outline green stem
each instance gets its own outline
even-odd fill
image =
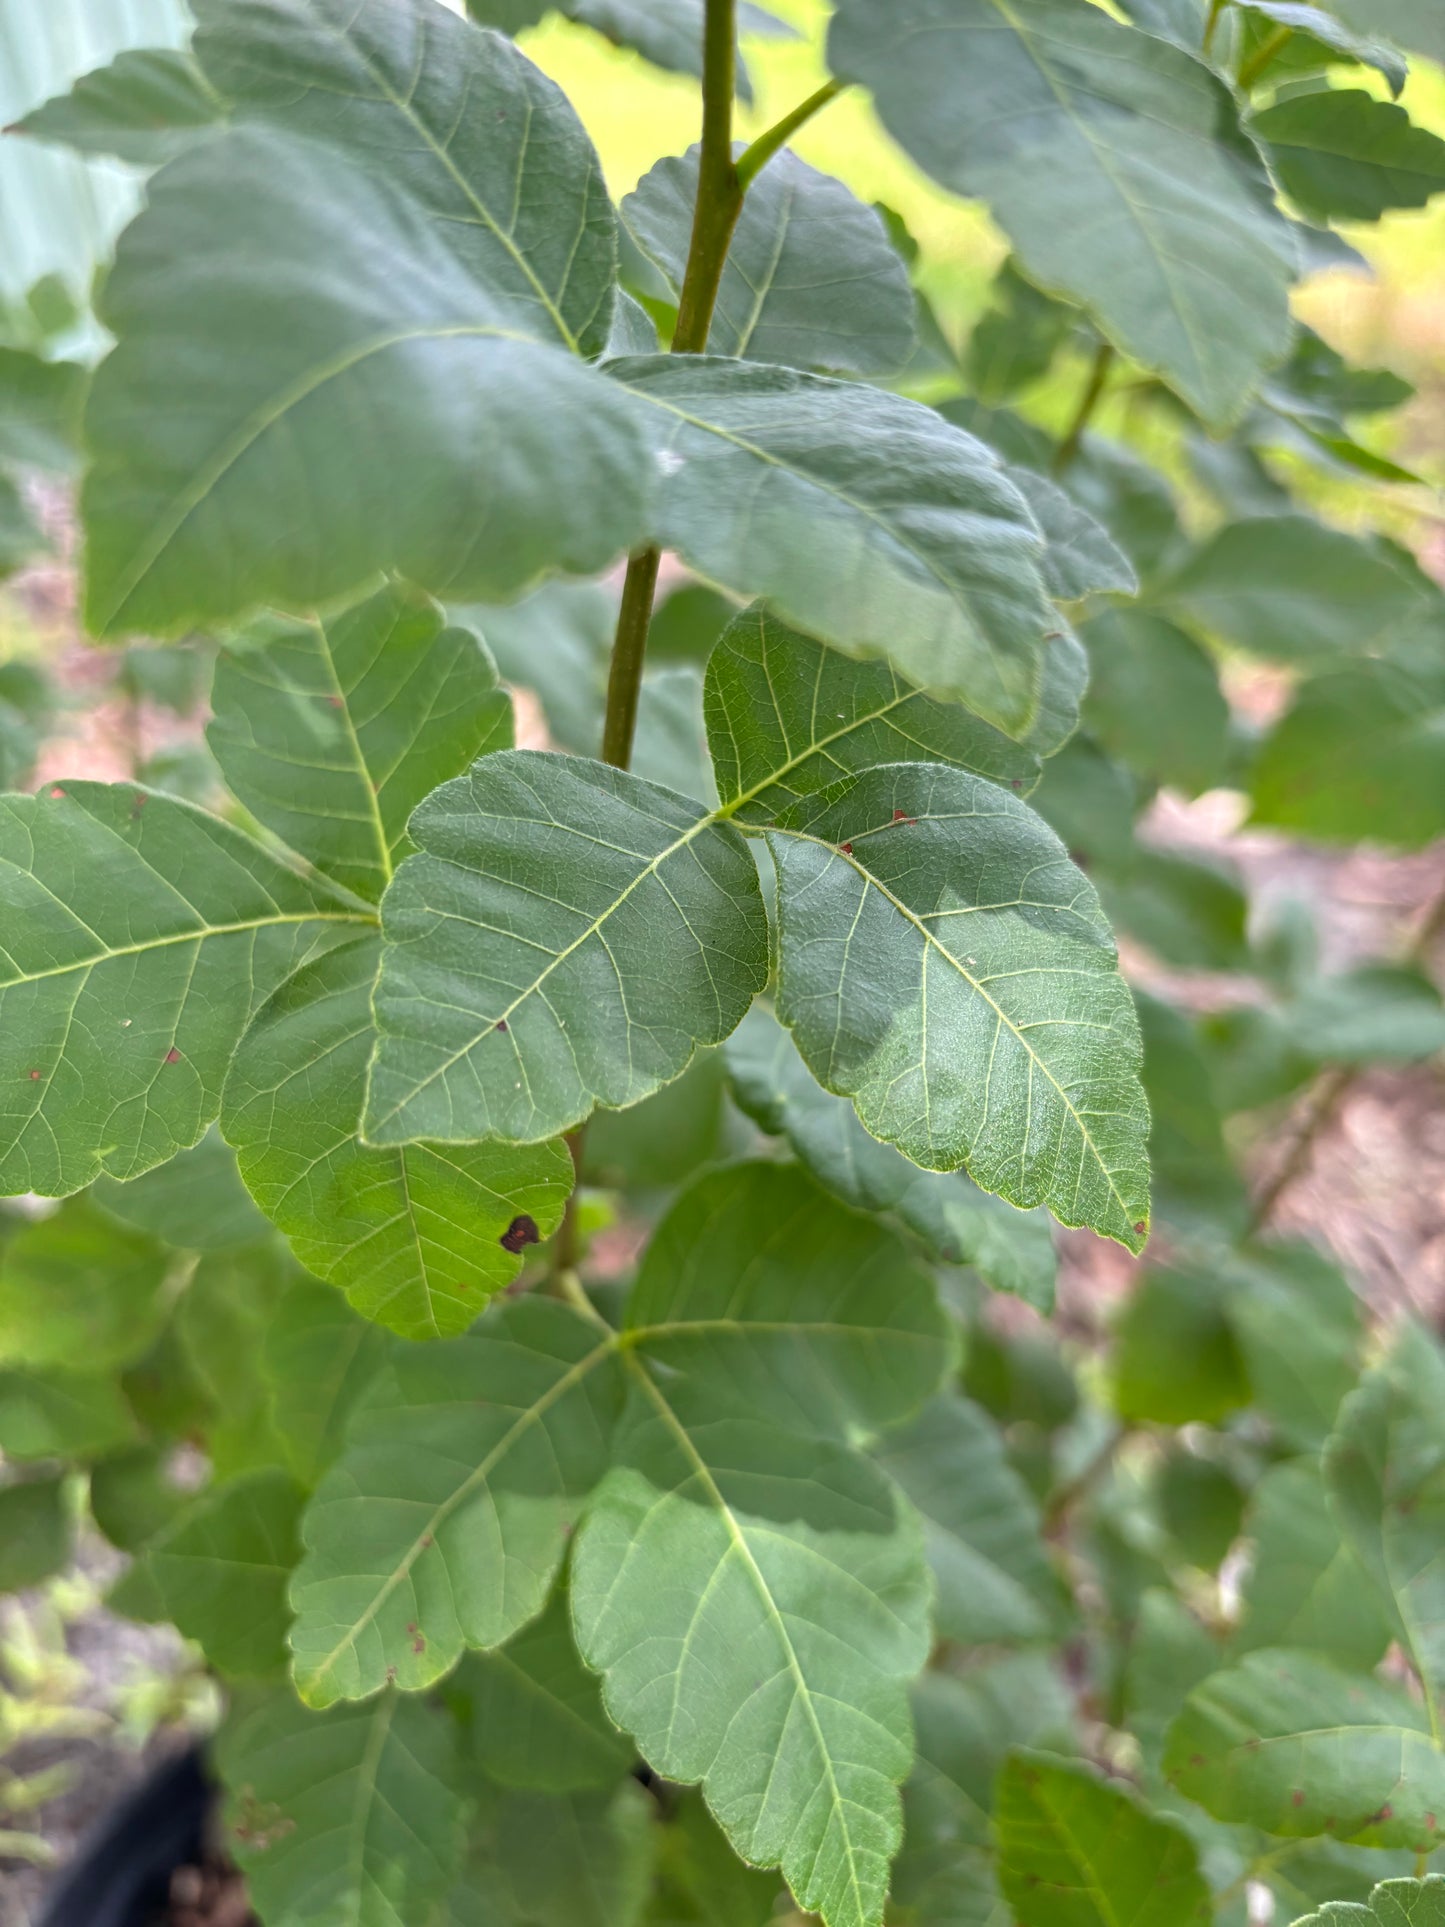
[[[847,89],[848,83],[832,79],[752,142],[736,162],[737,177],[744,194],[763,169],[803,126]]]
[[[601,759],[624,771],[630,764],[648,636],[662,553],[654,546],[635,553],[628,561],[611,661]]]
[[[1100,342],[1095,354],[1089,377],[1072,421],[1054,457],[1052,471],[1055,476],[1065,473],[1078,455],[1083,435],[1101,400],[1113,365],[1115,350],[1109,342]]]
[[[1210,8],[1203,35],[1201,50],[1206,57],[1210,54],[1218,25],[1228,0],[1210,0]]]
[[[1237,76],[1237,84],[1241,91],[1248,92],[1280,50],[1292,36],[1293,29],[1287,26],[1277,26],[1259,45],[1248,59],[1242,63]]]

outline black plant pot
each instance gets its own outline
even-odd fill
[[[201,1861],[214,1794],[198,1748],[167,1758],[106,1814],[83,1842],[50,1893],[35,1927],[153,1927],[165,1919],[173,1873],[181,1867]]]

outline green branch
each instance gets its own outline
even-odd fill
[[[755,178],[804,125],[846,91],[848,83],[832,79],[761,135],[748,147],[736,163],[737,178],[745,194]]]

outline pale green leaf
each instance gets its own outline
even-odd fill
[[[681,663],[653,669],[645,675],[641,689],[630,769],[647,781],[714,805],[718,797],[707,747],[702,670],[691,664]]]
[[[1438,62],[1445,63],[1445,24],[1432,0],[1334,0],[1334,9],[1341,17],[1364,33],[1381,34],[1412,51],[1420,53]]]
[[[1209,1890],[1199,1870],[1194,1844],[1181,1828],[1150,1813],[1126,1787],[1102,1779],[1089,1768],[1020,1749],[1011,1754],[1000,1777],[996,1813],[1000,1885],[1018,1915],[1041,1927],[1185,1927],[1208,1922],[1212,1915]]]
[[[197,1144],[141,1177],[123,1184],[102,1175],[91,1188],[90,1199],[111,1217],[180,1249],[207,1251],[248,1244],[269,1235],[270,1225],[257,1209],[237,1171],[235,1155],[213,1126]]]
[[[1292,705],[1263,742],[1250,774],[1254,821],[1331,842],[1368,840],[1417,848],[1445,833],[1445,682],[1433,675],[1419,677],[1391,663],[1368,662],[1308,679],[1296,691]]]
[[[1319,1653],[1349,1671],[1368,1672],[1380,1661],[1390,1636],[1390,1623],[1367,1574],[1333,1516],[1317,1462],[1299,1459],[1271,1467],[1254,1491],[1244,1527],[1254,1546],[1251,1566],[1242,1591],[1242,1618],[1232,1641],[1236,1654],[1269,1647],[1290,1647]]]
[[[261,1209],[278,1225],[309,1272],[343,1289],[354,1309],[410,1340],[454,1336],[474,1322],[489,1298],[518,1275],[524,1245],[550,1236],[559,1224],[574,1178],[571,1156],[559,1140],[530,1145],[413,1143],[394,1147],[363,1145],[357,1137],[376,1034],[370,1009],[381,945],[372,936],[332,950],[288,979],[259,1013],[238,1049],[224,1092],[223,1129],[238,1155],[241,1174]],[[503,1243],[522,1220],[522,1242]]]
[[[1240,129],[1229,90],[1201,62],[1160,40],[1064,0],[842,0],[829,41],[829,62],[838,77],[868,85],[886,129],[929,174],[959,194],[984,199],[1012,241],[1022,269],[1040,287],[1081,302],[1110,339],[1132,359],[1163,373],[1201,415],[1223,425],[1237,418],[1252,387],[1289,346],[1288,288],[1296,269],[1294,244],[1257,151]]]
[[[1085,872],[1126,872],[1142,853],[1135,843],[1135,822],[1142,805],[1138,781],[1124,765],[1106,756],[1092,736],[1080,732],[1045,762],[1042,782],[1031,798],[1032,805],[1063,841],[1072,860]]]
[[[636,1750],[605,1717],[598,1680],[582,1663],[576,1651],[566,1590],[559,1588],[543,1614],[497,1650],[468,1656],[447,1690],[461,1706],[468,1733],[469,1756],[488,1777],[506,1787],[550,1793],[611,1788],[633,1765]]]
[[[287,1583],[301,1552],[297,1530],[304,1495],[287,1473],[262,1469],[202,1494],[148,1545],[140,1560],[110,1595],[116,1610],[174,1623],[182,1633],[198,1642],[212,1666],[228,1677],[254,1677],[281,1674],[286,1662]]]
[[[186,1280],[186,1264],[147,1235],[118,1226],[79,1197],[51,1216],[26,1224],[0,1246],[0,1363],[45,1369],[100,1371],[135,1361],[156,1338],[173,1297]]]
[[[450,1343],[400,1351],[353,1418],[347,1449],[323,1480],[302,1521],[307,1554],[293,1581],[295,1674],[302,1692],[315,1705],[372,1693],[393,1678],[407,1690],[427,1686],[450,1670],[465,1647],[501,1645],[541,1610],[586,1497],[605,1472],[618,1395],[613,1338],[561,1305],[524,1298],[495,1311],[477,1334]]]
[[[963,701],[987,719],[1018,734],[1029,725],[1037,706],[1044,635],[1058,626],[1040,580],[1041,541],[1028,507],[988,449],[933,411],[879,389],[714,357],[631,358],[608,367],[652,411],[661,478],[655,535],[702,575],[741,596],[763,596],[780,617],[850,655],[884,659],[912,683],[942,698]]]
[[[704,1174],[682,1193],[654,1234],[629,1299],[623,1328],[627,1345],[640,1347],[666,1374],[683,1373],[722,1390],[758,1425],[768,1422],[844,1439],[855,1426],[884,1427],[913,1415],[938,1388],[953,1359],[953,1336],[931,1279],[892,1233],[844,1208],[820,1190],[796,1167],[755,1161]]]
[[[1439,1842],[1435,1816],[1445,1802],[1445,1761],[1417,1704],[1396,1686],[1341,1672],[1310,1653],[1271,1649],[1254,1654],[1195,1688],[1169,1734],[1164,1765],[1171,1784],[1220,1820],[1251,1825],[1291,1840],[1327,1834],[1338,1842],[1429,1851]]]
[[[641,1784],[614,1776],[608,1789],[552,1793],[477,1787],[479,1812],[462,1878],[453,1891],[445,1918],[448,1927],[635,1927],[642,1918],[657,1841],[656,1804]]]
[[[310,1488],[340,1452],[351,1414],[367,1387],[389,1360],[393,1344],[381,1329],[353,1313],[335,1291],[302,1276],[286,1290],[266,1324],[261,1357],[261,1374],[268,1394],[272,1422],[296,1477]]]
[[[63,1474],[0,1486],[0,1590],[9,1595],[36,1586],[62,1569],[71,1558],[74,1536],[73,1512]]]
[[[717,824],[695,803],[602,764],[529,752],[506,752],[481,759],[471,774],[436,791],[410,820],[418,852],[400,868],[383,904],[384,958],[374,1004],[380,1038],[363,1130],[370,1142],[467,1141],[495,1134],[517,1141],[537,1141],[583,1121],[597,1104],[617,1109],[636,1102],[683,1071],[699,1044],[717,1044],[737,1025],[767,975],[767,930],[755,867],[735,829]]]
[[[214,1752],[225,1795],[223,1810],[230,1850],[247,1879],[253,1905],[268,1927],[421,1927],[446,1896],[461,1864],[468,1804],[452,1721],[429,1701],[388,1694],[362,1707],[350,1707],[319,1715],[304,1708],[284,1689],[224,1727]]]
[[[876,211],[855,198],[848,188],[784,148],[750,186],[724,268],[708,343],[713,354],[863,375],[890,374],[906,363],[915,343],[914,300],[906,268]],[[673,302],[678,300],[685,271],[698,185],[698,148],[682,157],[659,160],[622,204],[621,215],[640,245],[665,275]]]
[[[0,1451],[13,1462],[47,1458],[87,1458],[128,1445],[138,1438],[137,1419],[116,1378],[98,1373],[54,1368],[7,1367],[0,1370]]]
[[[590,574],[643,535],[647,460],[635,408],[568,350],[600,351],[611,324],[616,227],[595,154],[563,95],[516,51],[426,0],[358,9],[347,0],[202,0],[194,49],[209,83],[235,106],[236,124],[180,156],[152,182],[148,206],[123,239],[100,305],[118,344],[93,384],[86,429],[93,459],[83,504],[88,534],[88,619],[95,632],[173,631],[271,604],[307,611],[394,566],[429,590],[473,597],[512,595],[549,568]]]
[[[1086,724],[1105,749],[1150,783],[1172,785],[1192,795],[1217,785],[1225,774],[1231,716],[1213,662],[1197,642],[1173,625],[1147,612],[1117,609],[1093,618],[1081,633],[1090,661],[1090,683],[1083,707]]]
[[[1147,1236],[1146,1104],[1138,1081],[1139,1029],[1096,896],[1048,827],[1012,795],[961,771],[895,764],[793,806],[768,837],[778,870],[781,923],[778,1008],[810,1068],[826,1088],[851,1095],[867,1128],[930,1170],[966,1168],[977,1183],[1023,1207],[1045,1204],[1065,1224],[1086,1224],[1138,1250]]]
[[[1044,1548],[1039,1512],[1026,1486],[1009,1463],[1000,1432],[977,1406],[956,1394],[937,1398],[907,1425],[886,1434],[873,1449],[873,1457],[907,1495],[920,1514],[937,1593],[934,1624],[940,1637],[967,1645],[1002,1644],[1044,1639],[1059,1628],[1063,1595]]]
[[[1414,1323],[1403,1326],[1389,1355],[1344,1403],[1325,1452],[1325,1473],[1333,1507],[1347,1539],[1369,1575],[1389,1623],[1423,1680],[1433,1706],[1445,1690],[1445,1359],[1437,1342]]]
[[[62,473],[73,467],[79,435],[79,421],[88,375],[87,369],[75,362],[46,360],[37,355],[14,347],[0,346],[0,457],[19,464]]]
[[[1286,1012],[1288,1032],[1296,1047],[1322,1061],[1364,1065],[1377,1060],[1407,1062],[1428,1058],[1445,1048],[1445,1005],[1435,984],[1419,970],[1402,966],[1366,965],[1354,970],[1315,979],[1291,1000]]]
[[[49,542],[30,505],[17,484],[4,470],[0,468],[0,581],[25,567],[48,550]]]
[[[60,144],[86,156],[112,157],[141,166],[156,166],[173,157],[224,116],[224,107],[191,54],[168,48],[121,51],[110,65],[81,76],[68,93],[51,98],[25,116],[13,130],[44,142]]]
[[[922,761],[953,764],[1027,794],[1038,779],[1038,758],[959,704],[943,703],[904,682],[885,664],[858,665],[783,624],[760,603],[737,616],[724,632],[708,662],[705,699],[709,742],[720,795],[728,812],[750,825],[765,824],[798,799],[820,792],[843,777],[884,762]]]
[[[944,1174],[921,1171],[898,1151],[868,1134],[848,1099],[826,1092],[811,1075],[787,1032],[758,1003],[725,1048],[737,1101],[763,1129],[783,1137],[814,1177],[837,1196],[861,1209],[894,1214],[938,1261],[972,1266],[993,1289],[1012,1292],[1044,1313],[1052,1309],[1057,1264],[1048,1217],[1043,1211],[1023,1212],[980,1190],[963,1171]]]
[[[1299,514],[1250,519],[1226,525],[1191,555],[1156,591],[1161,607],[1230,644],[1268,658],[1305,663],[1340,655],[1362,655],[1383,648],[1441,610],[1440,593],[1403,553],[1376,537],[1359,538]]]
[[[1293,1927],[1440,1927],[1445,1920],[1445,1875],[1430,1874],[1421,1879],[1397,1879],[1379,1883],[1371,1891],[1368,1902],[1328,1901],[1320,1910],[1298,1918]]]
[[[583,1656],[605,1675],[604,1696],[610,1715],[635,1735],[647,1760],[669,1779],[702,1784],[710,1807],[742,1856],[755,1865],[780,1866],[801,1907],[821,1914],[828,1927],[878,1927],[902,1824],[898,1788],[912,1759],[906,1683],[925,1664],[928,1648],[928,1584],[918,1532],[878,1473],[840,1446],[799,1437],[709,1396],[705,1378],[660,1377],[635,1351],[628,1356],[632,1395],[615,1466],[596,1496],[577,1540],[572,1569],[573,1609]]]
[[[0,910],[6,934],[0,957],[0,1110],[0,1190],[58,1195],[80,1189],[102,1173],[121,1179],[135,1178],[197,1142],[217,1113],[225,1069],[251,1014],[294,965],[334,930],[371,921],[320,879],[304,878],[251,840],[192,806],[126,785],[52,784],[39,796],[0,799]]]
[[[1361,1304],[1339,1268],[1307,1243],[1280,1243],[1249,1245],[1219,1264],[1216,1271],[1251,1388],[1252,1402],[1266,1412],[1284,1438],[1300,1450],[1322,1445],[1358,1372],[1364,1324]]]
[[[1374,222],[1390,208],[1419,208],[1445,189],[1445,141],[1414,123],[1403,108],[1354,89],[1329,89],[1285,98],[1251,115],[1251,131],[1263,140],[1285,192],[1307,218],[1323,224],[1334,220]]]
[[[379,899],[406,844],[406,821],[429,791],[468,768],[479,755],[512,744],[511,711],[484,646],[468,629],[448,625],[435,604],[399,588],[388,588],[331,620],[268,624],[244,646],[223,652],[217,666],[207,740],[231,791],[257,818],[326,875],[371,902]]]
[[[683,1793],[657,1839],[658,1866],[653,1895],[646,1916],[648,1927],[768,1927],[780,1889],[777,1876],[749,1867],[735,1855],[698,1794]]]

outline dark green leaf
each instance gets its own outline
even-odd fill
[[[1186,1449],[1168,1450],[1158,1472],[1156,1491],[1161,1520],[1179,1554],[1188,1563],[1210,1572],[1216,1571],[1239,1535],[1245,1495],[1241,1485],[1224,1465]]]
[[[1052,1309],[1057,1264],[1048,1218],[1042,1211],[1024,1213],[982,1191],[962,1172],[943,1174],[921,1171],[898,1151],[870,1136],[847,1099],[827,1093],[812,1077],[789,1036],[760,1004],[755,1006],[726,1047],[727,1062],[739,1103],[764,1130],[783,1136],[814,1177],[837,1196],[864,1210],[892,1212],[938,1261],[972,1265],[992,1288],[1012,1292],[1042,1312]]]
[[[453,621],[482,633],[506,681],[534,692],[542,704],[550,736],[558,747],[582,755],[595,755],[600,742],[602,713],[617,612],[615,597],[595,583],[552,582],[518,603],[507,607],[476,605],[452,609]]]
[[[1149,1813],[1131,1792],[1084,1767],[1033,1752],[1015,1751],[1008,1759],[999,1781],[996,1817],[1000,1884],[1016,1913],[1041,1927],[1113,1927],[1124,1919],[1136,1927],[1185,1927],[1211,1919],[1210,1891],[1198,1869],[1195,1847],[1181,1828]]]
[[[1038,759],[959,704],[942,703],[907,684],[887,665],[857,665],[784,624],[758,604],[731,622],[708,663],[705,695],[710,749],[723,805],[745,823],[764,825],[790,805],[874,764],[919,761],[953,764],[1025,793],[1037,782]]]
[[[1363,1310],[1342,1271],[1307,1243],[1250,1245],[1219,1264],[1216,1274],[1225,1291],[1230,1322],[1237,1338],[1255,1403],[1268,1414],[1284,1437],[1301,1450],[1322,1445],[1358,1372],[1363,1332]]]
[[[74,1534],[73,1513],[63,1475],[0,1486],[0,1591],[12,1594],[37,1585],[64,1567],[70,1559]]]
[[[522,1249],[505,1243],[513,1226],[530,1219],[531,1243],[556,1231],[574,1180],[571,1156],[559,1140],[522,1146],[493,1142],[372,1147],[357,1138],[376,1033],[370,1009],[381,947],[373,937],[336,948],[289,978],[262,1009],[240,1045],[226,1084],[223,1123],[247,1186],[310,1272],[343,1289],[355,1310],[409,1339],[459,1335],[522,1267]]]
[[[1259,21],[1257,35],[1246,43],[1246,51],[1251,52],[1260,39],[1282,26],[1290,29],[1290,38],[1279,48],[1282,55],[1297,54],[1301,44],[1306,48],[1305,58],[1310,64],[1329,65],[1339,56],[1375,66],[1385,78],[1393,95],[1401,93],[1407,76],[1407,64],[1399,52],[1384,42],[1352,33],[1334,13],[1302,0],[1239,0]],[[1362,10],[1368,11],[1368,0]]]
[[[1105,755],[1091,736],[1079,733],[1045,763],[1042,781],[1031,799],[1033,807],[1062,839],[1072,860],[1084,871],[1125,871],[1136,858],[1135,820],[1142,803],[1138,784],[1126,767]]]
[[[664,596],[655,608],[648,640],[648,661],[655,664],[684,661],[704,666],[720,636],[740,612],[733,600],[703,583],[685,582]]]
[[[1182,1013],[1138,991],[1134,996],[1144,1042],[1143,1080],[1151,1115],[1149,1147],[1155,1205],[1161,1217],[1187,1231],[1241,1231],[1248,1213],[1245,1190],[1225,1147],[1221,1117],[1208,1067],[1192,1027]]]
[[[1192,1422],[1214,1423],[1250,1402],[1250,1389],[1240,1351],[1214,1274],[1202,1271],[1153,1269],[1145,1274],[1134,1289],[1116,1323],[1112,1369],[1114,1406],[1124,1420],[1180,1425]]]
[[[152,184],[148,208],[127,233],[104,291],[103,318],[120,342],[93,385],[86,430],[94,461],[85,491],[89,622],[98,633],[178,629],[272,604],[308,610],[394,565],[428,589],[475,597],[514,594],[550,567],[590,574],[642,535],[647,463],[635,409],[566,350],[600,351],[610,330],[616,225],[591,145],[559,91],[515,51],[424,0],[359,11],[345,0],[202,0],[195,50],[209,83],[236,106],[239,123],[179,157]]]
[[[976,1182],[1024,1208],[1044,1204],[1065,1224],[1087,1223],[1137,1251],[1147,1235],[1146,1106],[1138,1079],[1138,1025],[1096,897],[1047,826],[1012,795],[959,770],[897,764],[864,775],[787,811],[768,838],[778,870],[781,919],[779,1012],[820,1083],[852,1096],[864,1125],[927,1169],[967,1169]]]
[[[272,1422],[296,1477],[309,1488],[340,1453],[349,1419],[359,1399],[390,1358],[392,1343],[382,1330],[352,1313],[336,1291],[302,1276],[286,1290],[266,1324],[260,1370],[268,1392]]]
[[[1090,659],[1090,681],[1083,718],[1102,746],[1150,784],[1170,784],[1192,795],[1215,786],[1225,773],[1231,715],[1213,664],[1206,652],[1190,637],[1170,623],[1145,612],[1119,609],[1092,618],[1081,633]]]
[[[1355,89],[1329,89],[1285,98],[1251,115],[1251,131],[1263,140],[1285,192],[1308,219],[1324,224],[1334,220],[1375,221],[1391,208],[1417,208],[1445,189],[1445,141],[1413,123],[1404,109]]]
[[[270,1927],[406,1927],[429,1920],[450,1888],[461,1864],[467,1803],[452,1721],[427,1701],[390,1693],[368,1704],[319,1715],[299,1705],[284,1688],[255,1710],[228,1722],[215,1749],[230,1848],[247,1879],[254,1907]]]
[[[764,597],[780,617],[851,655],[886,660],[911,682],[942,698],[961,700],[998,726],[1021,732],[1037,707],[1044,634],[1058,627],[1040,581],[1041,544],[1032,516],[987,449],[921,405],[869,387],[714,357],[683,356],[619,361],[608,369],[653,411],[662,482],[655,536],[703,575],[739,595]]]
[[[123,1180],[137,1177],[197,1142],[216,1114],[226,1066],[252,1012],[295,963],[334,930],[370,921],[319,879],[305,879],[247,837],[188,805],[129,786],[66,782],[35,796],[0,800],[0,903],[10,946],[0,965],[0,1190],[58,1195],[78,1190],[103,1173]]]
[[[630,1778],[617,1785],[615,1773],[608,1789],[553,1794],[479,1787],[479,1811],[465,1873],[452,1894],[446,1918],[449,1927],[636,1927],[642,1918],[656,1845],[655,1804],[644,1789]]]
[[[406,821],[431,790],[467,769],[479,755],[512,744],[511,709],[484,646],[473,632],[447,624],[434,603],[390,587],[329,622],[270,623],[241,648],[223,652],[217,667],[207,740],[232,792],[262,822],[324,874],[369,901],[378,901],[407,845]]]
[[[718,800],[708,753],[704,709],[703,671],[694,665],[681,663],[649,671],[642,684],[630,769],[648,781],[713,805]]]
[[[419,853],[402,865],[383,905],[384,959],[374,1005],[380,1039],[363,1130],[372,1143],[471,1140],[494,1134],[535,1142],[581,1122],[598,1103],[615,1109],[635,1102],[682,1072],[698,1044],[717,1044],[737,1025],[766,976],[767,931],[755,866],[735,830],[715,823],[697,804],[601,764],[522,751],[484,757],[470,775],[436,791],[410,820]]]
[[[0,346],[0,457],[9,462],[64,473],[73,466],[79,435],[79,421],[88,372],[76,362],[47,360],[23,350]]]
[[[1240,972],[1248,969],[1247,901],[1229,860],[1203,858],[1139,845],[1119,871],[1104,870],[1098,885],[1100,899],[1110,920],[1164,961],[1182,968]]]
[[[657,1877],[652,1902],[646,1916],[649,1927],[768,1927],[779,1891],[778,1877],[751,1868],[737,1858],[698,1794],[684,1794],[659,1832]]]
[[[1164,42],[1061,0],[1030,0],[1011,8],[995,0],[843,0],[828,43],[833,72],[870,87],[885,127],[926,171],[957,193],[984,199],[1011,239],[1023,270],[1041,287],[1077,299],[1125,354],[1165,375],[1203,416],[1221,424],[1236,418],[1262,371],[1284,356],[1290,337],[1287,291],[1297,265],[1288,226],[1274,209],[1269,180],[1257,152],[1239,128],[1228,91],[1201,63]]]
[[[1348,1671],[1369,1672],[1382,1657],[1390,1636],[1391,1626],[1367,1572],[1345,1538],[1331,1510],[1319,1466],[1313,1459],[1291,1461],[1271,1467],[1254,1491],[1244,1527],[1254,1546],[1252,1562],[1242,1593],[1242,1618],[1232,1643],[1237,1654],[1268,1647],[1289,1647],[1319,1653]]]
[[[1132,564],[1099,522],[1060,486],[1026,466],[1011,466],[1006,472],[1024,496],[1046,541],[1043,576],[1048,593],[1060,601],[1075,601],[1106,592],[1134,595],[1140,587]]]
[[[219,1250],[251,1243],[270,1234],[270,1226],[253,1203],[237,1170],[235,1155],[213,1126],[197,1144],[140,1178],[123,1184],[102,1175],[91,1188],[90,1199],[111,1217],[180,1249]]]
[[[708,344],[713,354],[863,375],[892,373],[906,363],[914,344],[914,302],[906,268],[890,242],[880,216],[841,184],[784,148],[751,185],[726,259]],[[698,148],[658,162],[622,204],[622,219],[665,276],[672,302],[678,301],[687,260],[698,181]]]
[[[1369,965],[1333,976],[1321,977],[1305,987],[1286,1009],[1289,1032],[1297,1047],[1323,1061],[1361,1065],[1380,1060],[1409,1062],[1430,1057],[1445,1047],[1445,1007],[1433,982],[1420,971],[1402,966]]]
[[[1445,1802],[1445,1757],[1431,1737],[1422,1711],[1401,1689],[1340,1671],[1306,1652],[1275,1650],[1249,1654],[1238,1666],[1213,1676],[1194,1690],[1169,1735],[1164,1765],[1172,1784],[1220,1820],[1251,1825],[1292,1840],[1327,1834],[1337,1841],[1429,1851],[1438,1843],[1435,1815]]]
[[[14,131],[76,150],[82,155],[112,157],[142,166],[157,166],[184,150],[200,132],[224,118],[224,104],[210,86],[197,62],[187,53],[166,48],[121,52],[110,65],[80,77],[70,91],[47,101],[20,120]]]
[[[525,1298],[505,1305],[473,1337],[399,1352],[353,1419],[347,1449],[323,1480],[302,1521],[307,1553],[293,1583],[295,1672],[300,1689],[314,1705],[371,1694],[394,1677],[406,1690],[428,1685],[448,1672],[465,1646],[500,1646],[541,1610],[586,1497],[604,1473],[618,1395],[613,1339],[559,1304]]]
[[[1009,257],[993,282],[991,305],[972,330],[963,356],[963,369],[972,391],[985,403],[997,403],[1034,384],[1049,372],[1055,357],[1079,321],[1078,312],[1033,285]]]
[[[113,1546],[136,1555],[172,1522],[191,1498],[172,1476],[176,1464],[172,1447],[152,1444],[138,1446],[106,1458],[91,1468],[89,1480],[89,1502],[95,1524]]]

